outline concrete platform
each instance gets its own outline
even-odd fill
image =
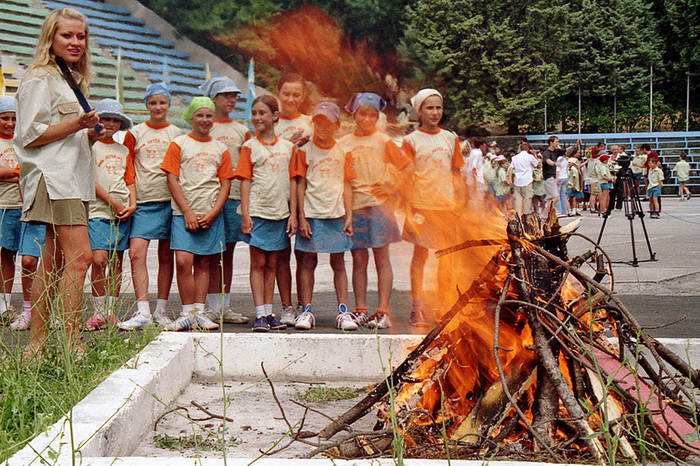
[[[76,406],[68,416],[56,423],[10,459],[7,464],[13,466],[40,464],[40,456],[52,464],[67,465],[72,463],[71,444],[75,446],[82,464],[103,465],[113,464],[134,465],[192,465],[193,458],[169,459],[128,457],[151,429],[155,419],[162,414],[194,377],[213,380],[230,379],[258,383],[262,378],[260,363],[264,361],[267,372],[273,380],[342,380],[370,384],[382,379],[385,373],[404,359],[410,347],[420,341],[421,336],[399,335],[376,336],[368,335],[325,335],[181,334],[163,333],[137,356],[111,375]],[[689,357],[695,368],[700,364],[700,340],[661,340],[678,354]],[[292,465],[301,464],[370,464],[364,461],[292,460],[275,458],[263,461],[258,464]],[[405,464],[443,464],[443,461],[407,460]],[[254,458],[227,460],[228,464],[249,464]],[[202,459],[197,464],[207,465],[222,464],[222,460]],[[476,465],[482,462],[452,462],[459,465]],[[492,464],[519,464],[515,462],[493,462]],[[394,464],[389,460],[371,464]]]

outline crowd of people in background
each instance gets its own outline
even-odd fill
[[[462,143],[455,134],[442,128],[443,96],[435,89],[425,88],[410,100],[419,124],[399,141],[382,131],[386,101],[376,93],[356,92],[343,108],[352,119],[351,129],[341,134],[342,110],[332,100],[317,102],[311,115],[302,114],[302,103],[310,97],[305,80],[292,73],[280,79],[275,96],[265,94],[252,101],[250,128],[230,118],[241,90],[229,77],[214,77],[201,85],[202,95],[192,99],[182,117],[192,128],[184,131],[167,120],[172,95],[165,82],[148,85],[143,99],[149,120],[135,126],[116,100],[105,99],[85,113],[56,65],[57,57],[66,61],[83,92],[87,92],[91,76],[86,17],[73,9],[54,10],[44,21],[35,60],[25,75],[15,98],[0,97],[0,256],[3,286],[0,315],[8,316],[17,253],[22,257],[23,310],[15,315],[10,328],[30,331],[29,356],[42,348],[51,318],[61,318],[75,350],[81,351],[79,328],[93,331],[114,323],[124,330],[139,330],[155,323],[171,331],[218,328],[222,322],[244,324],[251,319],[236,310],[231,298],[234,252],[237,243],[248,243],[250,255],[250,286],[255,307],[252,330],[262,332],[290,327],[306,331],[314,327],[313,290],[318,254],[329,254],[337,300],[336,325],[347,332],[363,326],[378,330],[392,325],[389,303],[393,280],[389,244],[404,240],[414,245],[410,270],[412,303],[410,324],[425,325],[423,277],[429,250],[456,244],[457,211],[470,197],[486,199],[505,215],[535,213],[545,219],[553,206],[563,216],[606,212],[620,158],[627,156],[623,146],[583,148],[581,142],[563,150],[556,135],[549,138],[547,147],[538,151],[524,138],[518,149],[503,153],[497,145],[476,137]],[[652,218],[658,218],[660,189],[664,179],[657,154],[644,143],[630,162],[636,184],[643,180]],[[128,250],[136,304],[133,314],[122,322],[117,317],[124,253]],[[155,308],[149,303],[147,256],[150,241],[157,241],[157,296]],[[368,312],[367,292],[370,251],[377,271],[378,301],[373,314]],[[82,286],[91,268],[92,317],[81,324]],[[165,308],[175,274],[182,304],[178,317],[171,319]],[[354,309],[349,308],[349,286],[344,253],[351,253]],[[681,183],[689,178],[689,166],[683,159],[675,168]],[[282,305],[278,319],[272,308],[276,284]],[[402,232],[394,213],[406,212]],[[292,250],[297,274],[292,277]],[[681,184],[683,199],[691,193]],[[297,302],[291,301],[295,281]]]

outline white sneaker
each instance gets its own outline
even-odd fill
[[[382,312],[379,312],[368,318],[367,324],[366,324],[368,328],[373,329],[386,329],[390,327],[391,323],[388,315]]]
[[[205,310],[199,310],[194,313],[193,317],[197,327],[206,330],[215,330],[219,328],[219,324],[215,322],[208,318],[204,311]]]
[[[195,329],[197,326],[194,315],[192,314],[185,314],[187,315],[182,315],[173,321],[168,324],[164,326],[164,330],[169,331],[185,331]]]
[[[337,314],[336,321],[337,328],[346,331],[350,331],[357,330],[358,326],[349,312],[343,312]]]
[[[166,311],[156,309],[153,314],[152,317],[153,322],[154,322],[158,325],[163,327],[171,323],[172,323],[172,319],[166,314]]]
[[[288,326],[295,326],[296,321],[299,314],[295,309],[295,308],[291,306],[287,306],[283,311],[281,316],[280,321]]]
[[[308,311],[303,311],[297,318],[295,324],[295,328],[299,330],[309,330],[315,326],[315,318],[312,312]]]
[[[17,331],[23,331],[29,329],[31,321],[31,313],[23,312],[14,319],[10,325],[10,329]]]
[[[237,324],[244,324],[249,322],[250,318],[234,311],[230,308],[228,308],[223,311],[223,321],[228,323]]]
[[[123,330],[129,331],[142,329],[152,324],[154,319],[149,315],[144,315],[138,313],[126,321],[117,324],[120,329]]]

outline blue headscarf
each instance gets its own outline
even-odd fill
[[[207,80],[204,84],[199,87],[204,96],[214,99],[220,93],[230,92],[241,93],[241,91],[233,80],[225,76],[219,76]]]
[[[156,95],[163,95],[167,97],[169,102],[171,102],[171,95],[169,90],[164,82],[158,82],[160,83],[155,83],[148,85],[146,89],[144,99],[145,104],[151,96]]]
[[[16,99],[13,97],[4,95],[0,95],[0,114],[8,112],[16,112]]]
[[[365,92],[367,93],[357,93],[350,99],[345,108],[349,113],[354,114],[358,108],[364,105],[369,105],[376,109],[379,112],[383,111],[387,107],[387,102],[377,94]]]

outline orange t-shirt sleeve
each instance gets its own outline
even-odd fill
[[[252,137],[251,133],[249,132],[251,131],[247,131],[244,138],[244,141],[247,141],[251,139]]]
[[[20,177],[20,172],[19,165],[16,165],[13,171],[13,175],[16,176]]]
[[[125,181],[127,185],[135,184],[135,146],[136,142],[135,138],[131,132],[127,131],[124,138],[123,145],[128,148],[128,153],[126,161],[125,174]]]
[[[452,161],[452,166],[454,169],[458,169],[462,168],[465,164],[461,152],[461,147],[459,139],[455,137],[455,144]]]
[[[307,173],[308,165],[306,161],[306,152],[302,149],[293,151],[292,157],[290,161],[290,178],[299,177],[305,178]]]
[[[217,172],[218,180],[231,180],[234,176],[232,165],[231,153],[227,150],[222,153],[222,158],[221,163]]]
[[[161,165],[161,169],[166,172],[179,176],[180,167],[181,149],[175,142],[171,142],[167,149],[165,156]]]
[[[356,171],[355,173],[353,159],[351,152],[347,152],[345,155],[344,173],[345,177],[344,180],[347,181],[357,178]]]
[[[234,178],[239,180],[252,179],[252,172],[251,149],[247,146],[242,146],[239,157],[237,166],[235,171]]]
[[[406,140],[404,140],[402,144],[401,148],[406,156],[415,161],[415,150],[411,144]]]
[[[410,163],[410,159],[406,155],[392,140],[386,142],[385,147],[385,159],[396,166],[400,171],[404,168]]]

